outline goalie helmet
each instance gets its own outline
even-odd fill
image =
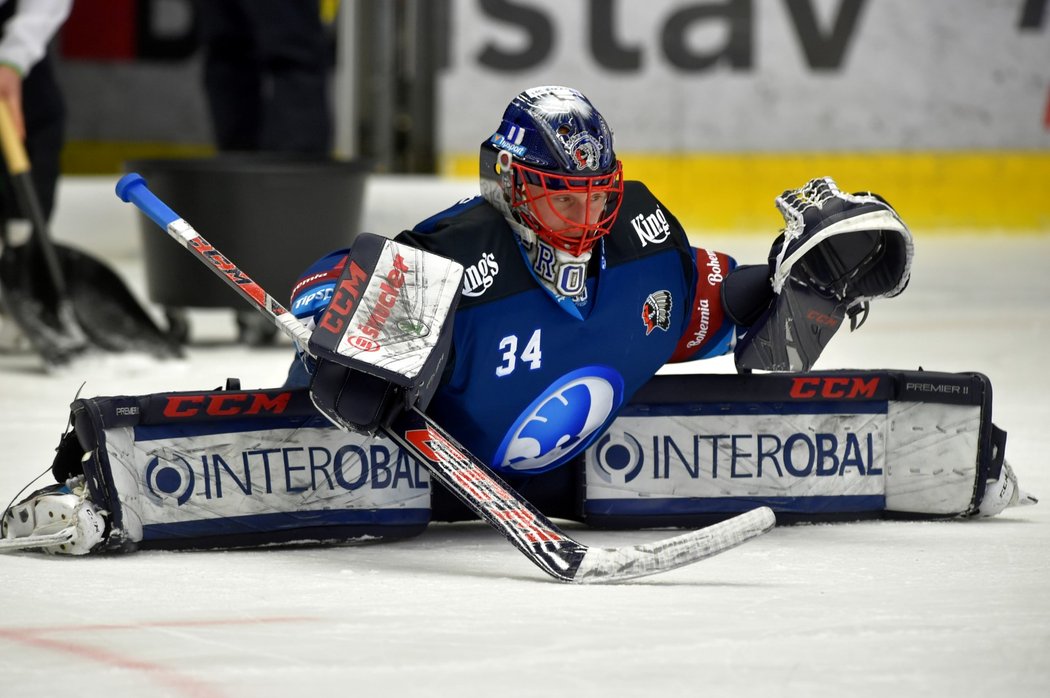
[[[575,89],[557,86],[545,86],[528,89],[516,96],[506,109],[498,130],[480,146],[481,189],[484,196],[511,221],[524,226],[546,242],[577,257],[590,250],[598,239],[608,233],[617,216],[623,192],[622,167],[613,150],[613,134],[602,116],[586,97]],[[570,202],[577,207],[570,212],[565,208]]]

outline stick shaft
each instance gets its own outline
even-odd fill
[[[203,263],[254,307],[267,316],[291,338],[305,349],[311,332],[279,302],[267,293],[264,289],[213,246],[188,223],[149,190],[143,178],[139,174],[131,173],[121,178],[116,187],[117,194],[123,201],[132,203]]]

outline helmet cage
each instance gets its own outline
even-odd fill
[[[512,175],[509,182],[511,210],[542,240],[577,257],[591,249],[597,240],[610,232],[622,202],[623,184],[622,163],[617,160],[613,170],[603,174],[583,176],[550,173],[523,165],[515,161],[509,163]],[[565,216],[552,203],[549,197],[564,193],[583,194],[587,209],[582,221]],[[592,217],[591,199],[598,194],[605,194],[602,210]],[[566,227],[555,231],[543,222],[543,218],[552,216],[565,223]],[[510,158],[500,157],[503,167]],[[538,209],[544,211],[543,217],[537,214]],[[529,184],[541,191],[530,190]]]

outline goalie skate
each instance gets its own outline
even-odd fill
[[[70,480],[64,485],[55,485],[39,490],[6,511],[0,524],[0,551],[37,550],[52,554],[82,555],[88,553],[103,540],[105,524],[101,513],[88,498],[87,488],[81,476]]]
[[[998,479],[991,480],[986,483],[984,494],[978,507],[971,515],[978,518],[983,518],[997,515],[1009,507],[1030,505],[1038,503],[1037,498],[1019,488],[1018,481],[1011,466],[1004,460]]]
[[[787,191],[775,200],[787,224],[770,255],[774,301],[736,346],[735,355],[737,370],[808,371],[848,315],[851,319],[851,329],[857,329],[866,318],[870,299],[895,296],[904,290],[909,278],[913,248],[911,234],[892,208],[876,194],[842,194],[830,178],[814,179],[800,189]]]

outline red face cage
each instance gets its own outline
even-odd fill
[[[579,177],[548,173],[516,163],[511,164],[513,188],[512,208],[541,239],[576,256],[590,250],[598,239],[608,234],[617,216],[622,200],[623,186],[622,163],[617,161],[615,170],[607,174]],[[558,199],[569,194],[569,199]]]

